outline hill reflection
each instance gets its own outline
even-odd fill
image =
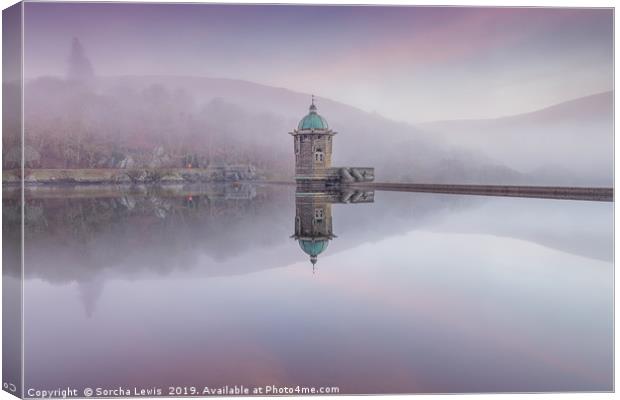
[[[28,189],[26,193],[24,246],[25,277],[59,283],[82,282],[112,278],[133,279],[189,273],[206,276],[226,276],[250,273],[283,266],[331,255],[344,250],[416,230],[486,234],[513,237],[581,256],[608,261],[612,259],[612,225],[607,215],[612,204],[565,201],[487,198],[468,196],[381,192],[376,200],[374,192],[357,191],[322,193],[304,193],[293,186],[240,184],[199,186],[135,188],[97,187],[45,187]],[[3,190],[4,240],[5,249],[18,246],[20,214],[15,191]],[[20,277],[18,253],[6,251],[5,274]],[[355,206],[337,206],[332,214],[332,204],[361,203]],[[300,246],[290,246],[291,231]]]

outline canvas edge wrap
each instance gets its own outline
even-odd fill
[[[3,41],[2,45],[3,57],[3,108],[2,112],[3,138],[3,174],[8,170],[18,170],[20,179],[15,182],[7,183],[3,180],[3,242],[2,261],[3,265],[2,294],[3,341],[2,374],[2,390],[21,398],[23,394],[23,225],[24,221],[23,158],[23,2],[19,2],[3,10],[2,17]]]

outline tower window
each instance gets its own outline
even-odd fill
[[[318,222],[323,220],[324,216],[324,212],[323,208],[316,208],[314,211],[314,216],[316,221]]]
[[[324,158],[324,155],[321,149],[317,149],[315,152],[315,161],[318,162],[323,162]]]

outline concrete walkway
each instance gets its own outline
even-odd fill
[[[579,187],[524,186],[484,185],[429,184],[397,183],[391,183],[373,182],[369,183],[350,184],[351,187],[379,190],[395,191],[418,192],[474,195],[495,196],[524,197],[579,200],[600,201],[613,201],[613,188]]]

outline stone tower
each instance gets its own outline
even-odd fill
[[[296,130],[289,132],[294,138],[295,166],[295,178],[298,183],[306,184],[321,183],[332,180],[339,180],[338,170],[331,168],[332,154],[332,138],[337,132],[330,130],[327,121],[317,113],[317,108],[314,102],[314,96],[312,96],[312,102],[309,108],[309,113],[301,119]]]

